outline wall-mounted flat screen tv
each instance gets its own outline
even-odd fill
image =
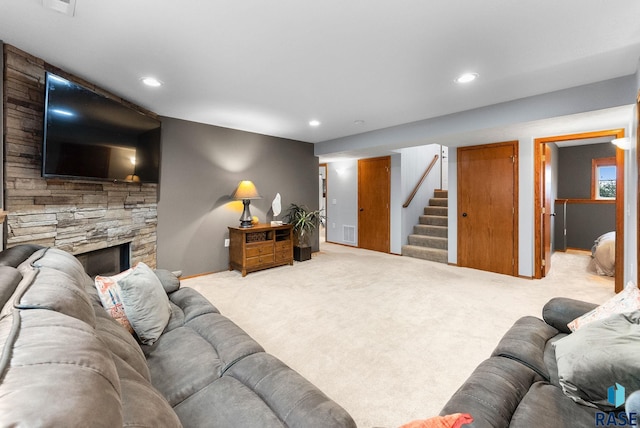
[[[159,178],[161,125],[160,121],[52,73],[46,73],[46,80],[43,155],[42,173],[44,177],[53,177],[98,180],[157,183]]]

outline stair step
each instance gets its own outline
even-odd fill
[[[434,191],[434,197],[437,198],[448,198],[448,190],[445,190],[437,189],[435,190]]]
[[[418,235],[422,235],[440,237],[444,238],[448,237],[448,226],[435,225],[423,224],[419,224],[414,226],[414,234]]]
[[[407,245],[403,245],[401,255],[411,257],[442,263],[448,263],[448,250],[429,248],[419,246]]]
[[[432,206],[428,206],[424,208],[424,214],[426,215],[447,216],[448,214],[448,207]]]
[[[437,198],[430,198],[429,201],[429,206],[438,206],[447,207],[448,205],[448,198],[439,198],[435,197]]]
[[[408,244],[411,245],[427,247],[446,250],[448,249],[448,239],[441,237],[436,237],[421,235],[414,235],[408,235]]]
[[[444,216],[432,215],[421,215],[423,216],[419,216],[419,223],[425,225],[448,226],[448,217]]]

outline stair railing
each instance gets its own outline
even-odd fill
[[[412,192],[406,201],[403,205],[403,208],[407,208],[410,204],[421,186],[428,175],[432,169],[439,157],[440,156],[436,154],[431,162],[416,185]]]

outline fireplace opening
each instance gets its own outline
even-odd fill
[[[130,268],[130,262],[131,258],[130,249],[130,242],[122,244],[76,255],[76,258],[80,261],[88,275],[92,277],[98,275],[109,276],[114,275]]]

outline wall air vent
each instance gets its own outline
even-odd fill
[[[347,225],[343,225],[343,241],[346,243],[351,243],[355,244],[355,226]]]
[[[75,13],[76,0],[43,0],[43,7],[74,17]]]

